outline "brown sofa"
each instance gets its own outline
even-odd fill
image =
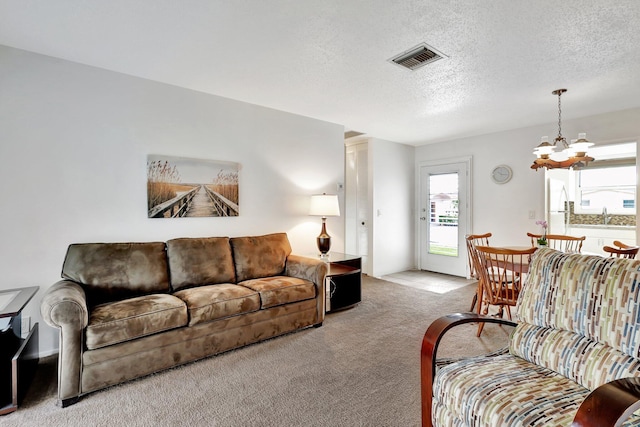
[[[320,326],[324,318],[324,284],[327,268],[323,261],[293,255],[286,233],[247,237],[184,238],[151,243],[95,243],[70,245],[63,266],[62,279],[48,289],[42,300],[41,313],[47,324],[59,329],[58,405],[63,407],[74,403],[83,395],[116,384],[252,343],[310,326]]]

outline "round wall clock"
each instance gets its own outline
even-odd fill
[[[505,165],[499,165],[494,168],[491,173],[491,176],[494,182],[498,184],[503,184],[509,181],[512,177],[512,170],[509,166]]]

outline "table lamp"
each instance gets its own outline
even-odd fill
[[[322,217],[322,227],[320,235],[317,238],[317,243],[321,258],[322,257],[327,257],[331,244],[331,239],[326,230],[326,218],[329,216],[340,216],[339,203],[337,195],[329,195],[324,193],[320,195],[312,195],[310,206],[309,215]]]

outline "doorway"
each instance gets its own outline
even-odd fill
[[[419,206],[419,242],[418,247],[419,253],[420,269],[435,272],[464,277],[466,276],[467,260],[464,238],[469,229],[470,217],[468,190],[470,186],[469,178],[470,158],[448,162],[430,163],[420,165]]]
[[[369,235],[370,231],[369,222],[370,213],[369,168],[368,142],[359,142],[346,145],[345,153],[345,252],[352,255],[356,255],[362,257],[362,273],[370,274],[369,252],[370,240]]]

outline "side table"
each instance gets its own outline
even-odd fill
[[[26,338],[22,338],[21,312],[36,293],[40,287],[30,287],[5,290],[0,290],[0,318],[8,318],[9,322],[3,321],[4,329],[0,330],[0,415],[7,414],[16,410],[34,376],[39,360],[38,323],[35,324]]]
[[[328,272],[326,278],[326,287],[327,291],[326,306],[326,312],[329,313],[352,307],[361,302],[361,257],[342,253],[330,252],[328,258],[325,258],[328,264]]]

